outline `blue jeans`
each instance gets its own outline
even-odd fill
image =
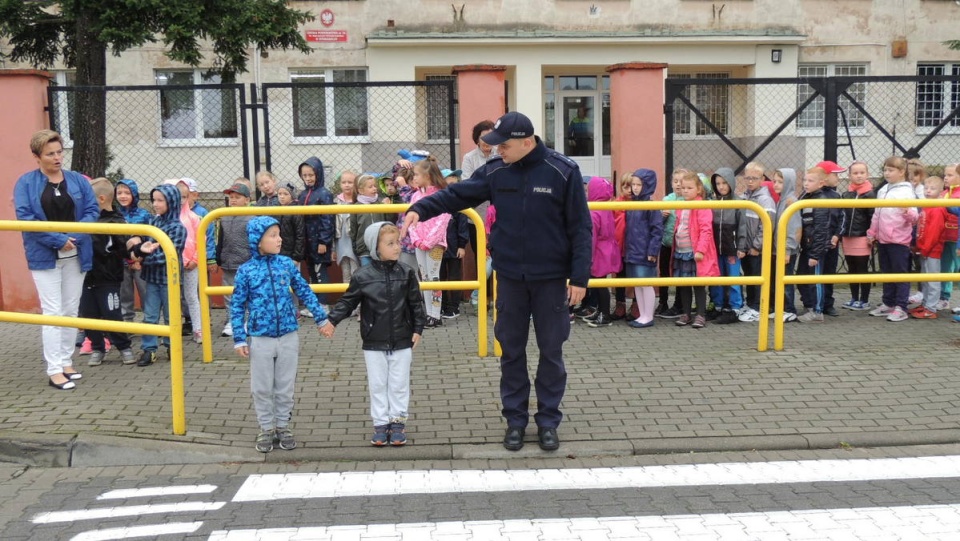
[[[147,282],[146,297],[144,300],[144,323],[155,324],[159,322],[161,311],[165,322],[169,323],[168,289],[166,284],[158,284]],[[144,334],[141,339],[141,349],[147,351],[156,351],[158,347],[158,338],[156,335]],[[164,337],[163,341],[165,346],[169,348],[170,342],[168,337]]]
[[[743,305],[743,300],[741,292],[741,286],[709,286],[709,292],[710,298],[717,310],[724,309],[739,310]],[[730,263],[728,256],[719,256],[718,261],[719,270],[721,276],[730,276],[737,277],[741,276],[741,267],[739,258],[732,256],[734,262]]]
[[[324,284],[329,283],[328,266],[329,268],[330,263],[308,263],[308,273],[312,284]],[[316,296],[319,303],[325,305],[327,304],[327,293],[316,293]]]

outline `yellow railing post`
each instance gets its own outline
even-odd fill
[[[117,234],[150,237],[160,243],[165,255],[168,280],[169,321],[164,325],[124,322],[85,318],[73,318],[11,312],[0,312],[0,321],[38,325],[46,325],[138,334],[147,334],[170,337],[171,404],[173,433],[177,435],[186,435],[186,429],[183,376],[180,291],[180,265],[175,246],[166,234],[154,226],[137,224],[114,224],[73,222],[0,221],[0,231],[61,232],[71,232],[89,234]]]
[[[778,262],[775,305],[774,348],[777,352],[783,350],[783,340],[784,324],[783,320],[784,300],[784,290],[786,285],[837,283],[890,282],[936,281],[951,281],[960,279],[960,272],[951,273],[846,274],[789,276],[785,276],[786,252],[786,225],[793,214],[805,208],[907,208],[912,207],[927,208],[960,206],[960,201],[947,199],[906,199],[902,200],[880,199],[815,199],[797,201],[785,209],[783,216],[779,217],[776,248]]]
[[[207,230],[212,222],[224,216],[265,216],[374,213],[397,214],[405,212],[410,205],[404,204],[322,205],[255,207],[226,207],[215,209],[202,218],[199,225],[197,246],[198,250],[199,285],[201,304],[201,326],[204,337],[211,337],[202,343],[203,361],[208,363],[213,361],[212,338],[210,315],[210,295],[232,294],[233,288],[228,286],[210,287],[207,270],[206,244],[205,240]],[[477,263],[477,280],[469,280],[438,282],[420,282],[421,290],[465,290],[476,289],[480,291],[478,303],[478,356],[487,356],[486,281],[482,271],[485,267],[486,237],[483,221],[472,208],[461,211],[476,225],[478,246]],[[313,292],[342,293],[346,291],[348,284],[310,284]]]

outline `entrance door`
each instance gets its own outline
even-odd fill
[[[607,76],[547,76],[545,80],[545,92],[544,99],[546,144],[577,162],[584,177],[597,176],[610,177],[611,171],[609,136],[609,92]]]

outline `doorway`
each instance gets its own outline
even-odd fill
[[[609,76],[545,76],[544,113],[546,144],[577,162],[584,177],[599,176],[610,178],[611,172],[610,147]]]

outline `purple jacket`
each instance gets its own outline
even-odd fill
[[[628,264],[654,267],[658,264],[656,260],[650,261],[648,257],[656,258],[660,255],[664,226],[662,212],[658,210],[647,210],[643,211],[627,211],[625,216],[626,220],[626,226],[624,242],[626,246],[625,253],[625,259]],[[639,195],[631,195],[631,201],[649,201],[656,190],[657,182],[656,172],[648,169],[638,169],[632,175],[642,180],[642,188]]]
[[[613,211],[601,211],[591,210],[592,228],[592,254],[591,277],[605,277],[609,274],[618,272],[622,269],[621,250],[616,238],[616,229]],[[613,185],[605,179],[600,177],[592,177],[589,182],[587,191],[588,201],[610,201],[613,197]]]

